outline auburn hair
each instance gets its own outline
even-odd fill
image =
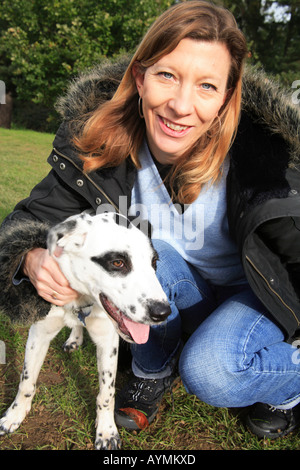
[[[137,66],[142,73],[164,56],[172,52],[183,38],[189,38],[202,41],[219,42],[227,46],[231,59],[231,65],[228,79],[226,100],[210,128],[172,167],[168,176],[173,193],[171,198],[181,203],[191,203],[197,198],[204,184],[217,181],[222,174],[222,166],[235,135],[239,120],[241,104],[243,62],[247,52],[246,41],[233,16],[227,9],[205,1],[191,0],[174,5],[162,14],[151,26],[138,47],[112,99],[99,106],[87,120],[80,135],[74,139],[84,161],[84,171],[89,172],[105,167],[117,166],[130,157],[138,169],[140,166],[138,154],[145,135],[145,123],[138,113],[138,94],[132,68]]]

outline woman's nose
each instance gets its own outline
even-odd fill
[[[179,116],[184,116],[189,115],[193,112],[194,104],[193,94],[192,90],[188,87],[179,86],[174,92],[173,96],[169,99],[169,107]]]

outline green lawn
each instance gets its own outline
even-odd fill
[[[42,369],[32,410],[17,432],[12,435],[0,437],[0,450],[66,450],[70,449],[75,450],[93,449],[94,435],[95,401],[98,390],[98,381],[95,354],[95,348],[86,335],[83,348],[70,354],[63,353],[61,346],[68,336],[69,331],[65,328],[52,343]],[[157,418],[149,428],[138,433],[130,433],[120,429],[124,450],[294,450],[300,448],[299,431],[278,441],[260,441],[246,430],[243,424],[243,417],[245,410],[218,409],[200,402],[195,396],[187,395],[181,383],[174,389],[173,396],[167,392]],[[0,204],[0,221],[14,208],[17,202],[27,196],[32,188],[49,170],[46,160],[50,152],[53,136],[29,131],[11,130],[0,129],[1,155]],[[11,324],[7,318],[0,314],[0,340],[4,341],[6,346],[6,363],[0,366],[0,416],[10,404],[16,393],[23,360],[28,328]],[[118,373],[117,386],[121,386],[128,377],[124,369]]]
[[[51,151],[52,147],[53,135],[24,130],[14,130],[0,129],[0,155],[1,169],[0,192],[0,221],[13,210],[15,204],[23,198],[27,197],[32,187],[44,177],[48,172],[50,168],[47,162],[47,158]]]

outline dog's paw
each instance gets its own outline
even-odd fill
[[[81,326],[77,326],[72,329],[72,330],[70,335],[66,342],[63,344],[63,350],[66,352],[71,352],[77,350],[82,345],[83,341],[83,330]]]
[[[95,444],[95,449],[98,450],[117,450],[121,449],[121,439],[118,433],[109,436],[109,435],[105,436],[101,433],[98,433],[96,437]]]
[[[77,341],[68,342],[70,341],[68,340],[63,344],[62,348],[63,347],[64,352],[68,352],[69,353],[73,351],[78,350],[80,346]]]
[[[26,416],[26,411],[16,404],[13,404],[6,412],[2,417],[0,420],[0,435],[2,435],[12,433],[17,430]]]

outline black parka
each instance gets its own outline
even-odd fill
[[[283,330],[287,339],[295,335],[300,326],[300,173],[300,144],[299,140],[300,118],[299,108],[292,103],[292,99],[281,92],[264,74],[248,70],[245,74],[243,85],[243,109],[237,135],[230,151],[230,166],[227,183],[227,202],[229,227],[231,235],[237,244],[247,279],[255,293],[268,309],[273,319]],[[29,281],[14,286],[12,279],[24,254],[35,246],[45,247],[48,227],[70,216],[91,208],[95,211],[108,210],[127,211],[125,206],[119,207],[121,195],[129,208],[136,170],[129,158],[118,167],[99,170],[88,174],[82,171],[82,163],[71,143],[73,130],[70,123],[96,108],[104,100],[111,96],[125,69],[126,61],[97,68],[88,74],[84,74],[71,84],[68,92],[57,104],[64,120],[56,135],[48,161],[52,169],[46,178],[33,189],[29,197],[17,204],[14,212],[7,217],[0,231],[0,277],[2,288],[0,295],[0,306],[14,321],[31,322],[46,314],[50,306],[39,297]]]

